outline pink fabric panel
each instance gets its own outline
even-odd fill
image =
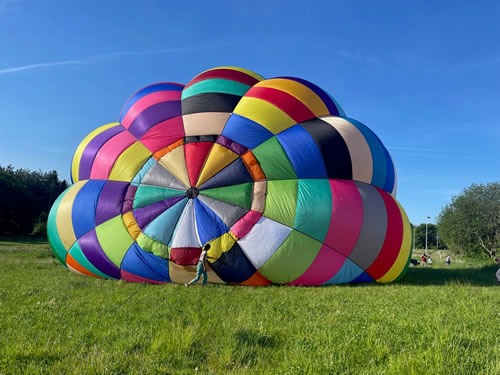
[[[342,267],[346,259],[346,257],[323,244],[316,258],[304,274],[292,282],[288,283],[290,285],[319,285],[331,279]]]
[[[165,283],[159,281],[146,278],[130,273],[124,270],[121,270],[121,278],[126,281],[129,282],[136,282],[140,283],[144,282],[156,284],[163,284]]]
[[[129,128],[134,119],[138,115],[147,108],[160,102],[176,100],[181,100],[182,91],[160,91],[147,95],[140,99],[132,105],[122,120],[122,124],[125,128]]]
[[[361,196],[354,182],[353,181],[341,180],[330,180],[330,184],[332,193],[332,215],[328,231],[324,243],[348,257],[357,242],[361,230],[363,219],[363,205]]]
[[[154,153],[166,147],[184,137],[185,135],[182,117],[178,116],[164,121],[154,126],[146,132],[140,140],[150,151]]]
[[[245,237],[252,228],[255,225],[262,215],[263,214],[254,211],[250,211],[241,218],[241,219],[232,226],[231,231],[238,239]]]
[[[91,179],[107,179],[115,162],[122,152],[135,142],[137,141],[135,137],[127,131],[120,133],[113,137],[104,144],[96,155],[92,168],[90,176]]]

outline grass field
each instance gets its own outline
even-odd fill
[[[438,255],[433,256],[435,266],[410,268],[404,279],[397,283],[385,285],[370,284],[321,287],[273,287],[259,288],[211,285],[187,289],[178,285],[147,285],[93,279],[69,273],[53,258],[46,242],[19,238],[2,238],[0,242],[0,373],[55,374],[453,374],[500,374],[500,288],[494,282],[495,265],[457,258],[449,268]]]

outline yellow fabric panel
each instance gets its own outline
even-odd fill
[[[196,273],[196,265],[192,265],[184,266],[178,265],[171,261],[169,261],[169,276],[171,280],[175,283],[184,284],[189,282],[195,277]],[[211,267],[209,263],[206,264],[207,276],[208,282],[213,283],[224,283],[215,273]],[[202,283],[203,277],[201,277],[198,283]]]
[[[80,143],[75,152],[72,163],[72,172],[71,170],[73,181],[75,182],[79,181],[78,177],[78,173],[80,161],[84,150],[92,139],[93,139],[98,135],[108,129],[115,126],[119,125],[121,123],[115,122],[114,123],[110,123],[102,126],[96,129],[86,136],[82,142]]]
[[[352,161],[352,166],[353,180],[364,182],[370,184],[373,176],[373,166],[372,155],[369,146],[361,132],[352,124],[343,118],[334,116],[329,116],[320,118],[324,121],[328,123],[340,133],[346,144]]]
[[[148,159],[151,157],[152,153],[141,143],[137,141],[126,149],[117,159],[112,168],[109,178],[111,180],[130,182]]]
[[[184,146],[178,147],[163,156],[159,161],[162,165],[166,168],[180,181],[187,187],[191,186],[190,185],[188,174],[185,161],[184,152]]]
[[[256,181],[254,184],[252,200],[251,210],[256,212],[263,213],[265,208],[265,201],[267,186],[267,182],[265,181]]]
[[[218,144],[214,144],[206,160],[201,172],[198,180],[196,186],[200,186],[202,184],[232,162],[238,158],[238,155],[232,151]]]
[[[252,77],[260,81],[265,79],[265,78],[254,72],[243,68],[238,67],[226,66],[222,66],[224,67],[219,67],[207,70],[205,71],[208,71],[220,69],[229,69],[241,72],[247,74]]]
[[[258,123],[268,129],[274,134],[277,134],[286,129],[296,124],[296,123],[293,119],[280,109],[267,101],[256,98],[248,97],[242,97],[233,112]]]
[[[411,228],[410,223],[405,211],[399,203],[395,200],[398,205],[403,221],[403,238],[399,254],[394,264],[388,272],[383,276],[376,281],[381,283],[386,282],[390,282],[396,279],[400,274],[406,265],[411,249]]]
[[[126,227],[129,233],[134,240],[136,240],[139,234],[142,232],[141,229],[138,225],[133,215],[132,211],[131,211],[124,214],[123,215],[123,220]]]
[[[264,87],[277,89],[285,92],[293,96],[306,105],[317,117],[331,114],[325,104],[317,94],[306,86],[296,81],[288,79],[279,78],[275,78],[262,81],[256,84],[254,87]]]
[[[222,254],[230,250],[233,246],[237,239],[235,237],[230,231],[217,238],[208,242],[211,246],[210,250],[207,253],[208,261],[212,263],[216,261]]]
[[[72,245],[76,242],[76,238],[73,227],[72,222],[72,208],[75,198],[78,193],[88,180],[83,180],[78,182],[71,186],[71,187],[63,197],[59,205],[58,210],[56,216],[56,223],[57,231],[64,246],[68,252]]]

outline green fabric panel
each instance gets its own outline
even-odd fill
[[[332,205],[332,201],[330,184],[328,179],[301,179],[298,183],[297,207],[295,219],[294,228],[322,242],[325,238],[328,231],[331,217]]]
[[[262,275],[271,281],[278,284],[283,284],[291,282],[295,280],[305,272],[313,262],[320,250],[322,243],[311,238],[297,231],[293,230],[278,249],[258,270]]]
[[[90,263],[83,253],[77,241],[75,244],[70,248],[69,253],[81,266],[98,276],[108,279],[114,279],[109,276],[103,273]]]
[[[62,199],[66,193],[70,188],[69,186],[65,191],[61,193],[52,206],[49,213],[47,223],[47,237],[53,253],[58,260],[67,268],[65,260],[67,253],[66,249],[61,241],[57,230],[56,219],[58,209],[60,203]]]
[[[297,180],[279,180],[277,181],[268,181],[267,186],[266,201],[263,215],[268,218],[283,224],[292,228],[294,225],[295,219],[297,198],[298,182]]]
[[[205,196],[222,201],[241,207],[248,209],[250,209],[251,205],[253,186],[253,182],[242,184],[211,189],[201,190],[200,193]]]
[[[149,205],[172,197],[184,195],[185,193],[184,191],[173,189],[161,187],[152,186],[144,185],[140,185],[137,190],[135,194],[133,206],[134,210],[135,209]]]
[[[114,264],[120,268],[121,262],[127,251],[134,241],[127,230],[125,226],[121,215],[119,215],[103,223],[96,227],[96,231],[98,239],[103,251]]]
[[[412,256],[413,250],[413,245],[412,248],[410,250],[408,258],[405,266],[401,273],[395,278],[393,282],[398,281],[405,275],[407,270],[409,266],[410,261]]]
[[[293,179],[297,178],[293,167],[281,145],[276,137],[272,137],[254,149],[253,152],[261,167],[262,168],[267,180],[276,180]]]
[[[137,244],[145,251],[152,253],[157,256],[168,259],[169,255],[170,248],[166,245],[155,240],[141,232],[137,239]]]
[[[198,94],[207,93],[224,93],[233,95],[242,96],[250,89],[250,86],[242,83],[230,80],[222,79],[207,79],[199,82],[187,88],[182,91],[182,100],[187,98]]]

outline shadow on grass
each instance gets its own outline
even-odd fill
[[[41,245],[48,244],[48,241],[46,236],[38,235],[0,235],[0,243],[5,242],[10,242],[22,244],[36,244]]]
[[[498,286],[495,276],[498,266],[494,265],[488,265],[488,266],[469,268],[443,268],[421,267],[410,267],[405,275],[397,284],[412,285],[444,285],[452,283],[456,283],[477,286]]]

